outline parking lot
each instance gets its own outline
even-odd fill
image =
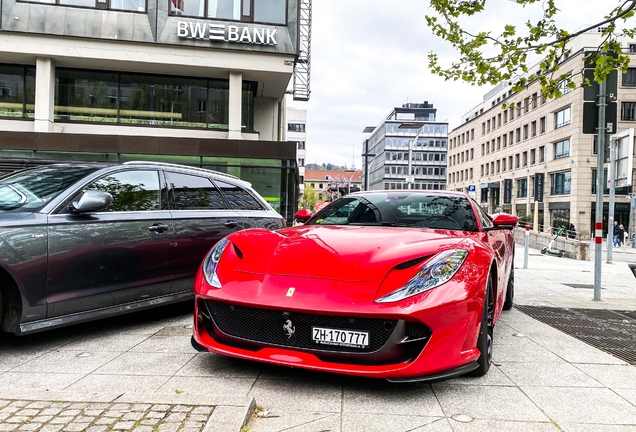
[[[462,377],[434,384],[396,384],[259,364],[196,351],[190,346],[191,303],[22,337],[0,337],[0,430],[131,430],[142,427],[157,430],[239,430],[255,406],[259,414],[251,417],[248,431],[462,431],[467,430],[636,431],[636,368],[532,318],[515,309],[504,313],[495,330],[494,365],[484,378]],[[636,309],[636,282],[624,263],[604,265],[603,302],[592,302],[592,290],[571,288],[560,282],[588,284],[593,282],[593,261],[582,262],[531,253],[528,269],[523,269],[523,249],[516,248],[516,299],[519,304],[584,308]],[[26,416],[17,414],[28,409]],[[160,422],[151,420],[162,415]]]

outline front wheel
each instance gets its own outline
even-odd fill
[[[546,254],[547,250],[547,247],[545,247],[541,249],[541,254]]]
[[[489,370],[492,359],[494,324],[493,325],[494,309],[493,295],[494,285],[491,273],[488,279],[480,329],[477,346],[480,352],[480,356],[478,360],[478,368],[469,373],[473,376],[484,376]]]

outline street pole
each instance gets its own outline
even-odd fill
[[[636,243],[633,241],[633,237],[636,230],[636,227],[634,223],[634,212],[636,208],[636,193],[630,193],[629,198],[630,196],[629,231],[629,239],[632,248],[636,248]]]
[[[597,169],[595,221],[595,260],[594,283],[594,301],[601,301],[601,274],[602,252],[602,231],[603,209],[604,173],[604,156],[605,134],[606,86],[606,81],[605,79],[599,83],[598,107],[597,142]]]
[[[607,263],[612,263],[613,256],[614,220],[615,192],[615,157],[616,157],[615,153],[614,142],[610,139],[609,143],[610,155],[610,161],[608,169],[609,194],[608,223],[608,233],[607,256]],[[612,231],[611,236],[612,240],[610,243],[610,228]]]
[[[408,189],[411,189],[411,180],[412,160],[412,148],[414,143],[417,138],[417,134],[415,138],[413,141],[409,143],[408,156],[409,160],[408,161],[408,173],[406,179],[407,179]]]

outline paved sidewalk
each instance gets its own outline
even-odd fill
[[[278,431],[388,431],[560,431],[564,432],[605,431],[636,432],[636,368],[515,310],[504,312],[495,330],[494,363],[486,377],[479,378],[462,377],[438,383],[396,385],[385,382],[267,365],[228,358],[209,353],[197,353],[190,347],[191,313],[187,304],[184,308],[161,309],[151,314],[134,315],[51,331],[22,338],[0,337],[0,431],[102,432],[106,430],[146,432],[163,430],[198,431],[239,431],[256,402],[262,414],[251,417],[249,432]],[[602,266],[602,301],[593,301],[593,289],[573,288],[565,284],[592,285],[594,278],[594,263],[541,255],[538,250],[530,250],[528,269],[523,269],[523,247],[516,247],[516,300],[517,304],[583,308],[636,309],[636,280],[624,261]]]

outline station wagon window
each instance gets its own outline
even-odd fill
[[[87,189],[107,192],[113,196],[113,202],[105,211],[111,212],[132,211],[140,211],[161,210],[161,190],[158,172],[153,170],[144,170],[142,171],[125,171],[111,174],[101,178],[90,185]]]
[[[250,193],[241,187],[220,181],[215,180],[216,185],[220,188],[228,201],[231,209],[250,210],[262,210],[262,206],[258,202]]]
[[[168,182],[171,193],[171,209],[178,210],[199,210],[222,209],[228,208],[227,207],[221,193],[208,178],[178,173],[167,172]]]

